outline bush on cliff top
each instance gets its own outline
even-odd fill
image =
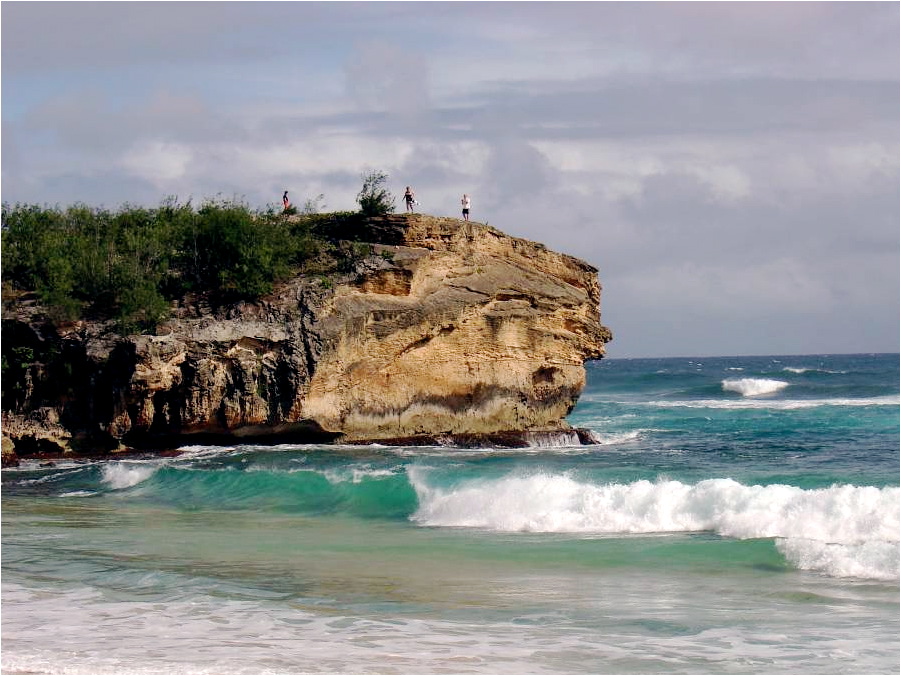
[[[350,271],[365,254],[359,247],[338,244],[338,238],[354,239],[353,232],[361,217],[384,215],[394,211],[394,197],[385,187],[388,176],[384,172],[372,171],[363,175],[363,187],[357,197],[361,212],[318,213],[324,194],[307,201],[300,216],[295,209],[254,211],[241,201],[209,200],[198,209],[169,198],[156,210],[125,205],[115,212],[76,204],[65,209],[2,203],[2,269],[4,289],[35,291],[57,321],[87,316],[116,318],[122,332],[151,329],[168,314],[172,301],[191,293],[205,295],[215,306],[241,299],[256,299],[271,291],[275,283],[297,272],[307,263],[318,274]]]
[[[388,175],[380,171],[371,171],[362,175],[363,185],[356,198],[363,216],[382,216],[394,212],[395,208],[393,195],[386,187]]]
[[[322,251],[335,248],[322,233],[329,223],[347,219],[355,214],[317,214],[288,218],[273,210],[253,211],[245,204],[232,201],[207,201],[199,209],[170,199],[154,210],[126,205],[115,211],[78,205],[66,209],[2,204],[2,270],[4,285],[18,290],[35,291],[59,321],[91,316],[116,318],[122,330],[149,329],[168,314],[171,301],[190,293],[207,295],[214,304],[261,297],[272,290],[274,283],[298,271],[302,265]]]

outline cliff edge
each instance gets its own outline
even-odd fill
[[[297,276],[258,302],[237,304],[215,311],[200,302],[181,302],[155,335],[118,336],[109,321],[51,325],[38,305],[23,299],[5,305],[3,316],[4,353],[24,355],[15,383],[4,382],[4,457],[11,442],[19,455],[171,448],[191,443],[288,442],[364,442],[528,445],[548,434],[574,433],[564,421],[585,385],[584,361],[602,357],[611,332],[600,324],[600,288],[596,268],[580,260],[474,222],[412,214],[371,218],[336,236],[371,245],[350,273],[333,277]]]

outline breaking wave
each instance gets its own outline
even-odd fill
[[[419,507],[410,519],[424,526],[486,529],[503,532],[533,532],[619,534],[710,532],[736,539],[773,538],[779,551],[793,566],[833,576],[893,580],[899,577],[899,489],[839,485],[821,489],[804,489],[785,485],[747,486],[730,479],[710,479],[692,485],[676,481],[638,481],[627,484],[595,484],[582,482],[565,475],[513,475],[493,480],[475,480],[445,489],[429,485],[427,470],[412,467],[408,472],[419,499]]]
[[[118,490],[132,487],[148,479],[156,472],[160,464],[141,463],[113,462],[102,467],[102,474],[101,481],[114,490]]]
[[[724,391],[729,391],[738,393],[746,397],[760,396],[775,393],[787,387],[789,383],[784,381],[768,379],[750,378],[742,378],[740,379],[726,379],[722,381],[722,387]]]

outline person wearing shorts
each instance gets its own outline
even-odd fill
[[[471,204],[471,200],[467,194],[463,194],[461,202],[462,206],[462,213],[464,221],[469,221],[469,217]]]

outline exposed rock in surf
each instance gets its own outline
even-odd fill
[[[0,455],[0,464],[3,468],[10,467],[15,467],[19,466],[19,460],[15,450],[15,446],[10,438],[3,433],[2,438],[2,455]]]

